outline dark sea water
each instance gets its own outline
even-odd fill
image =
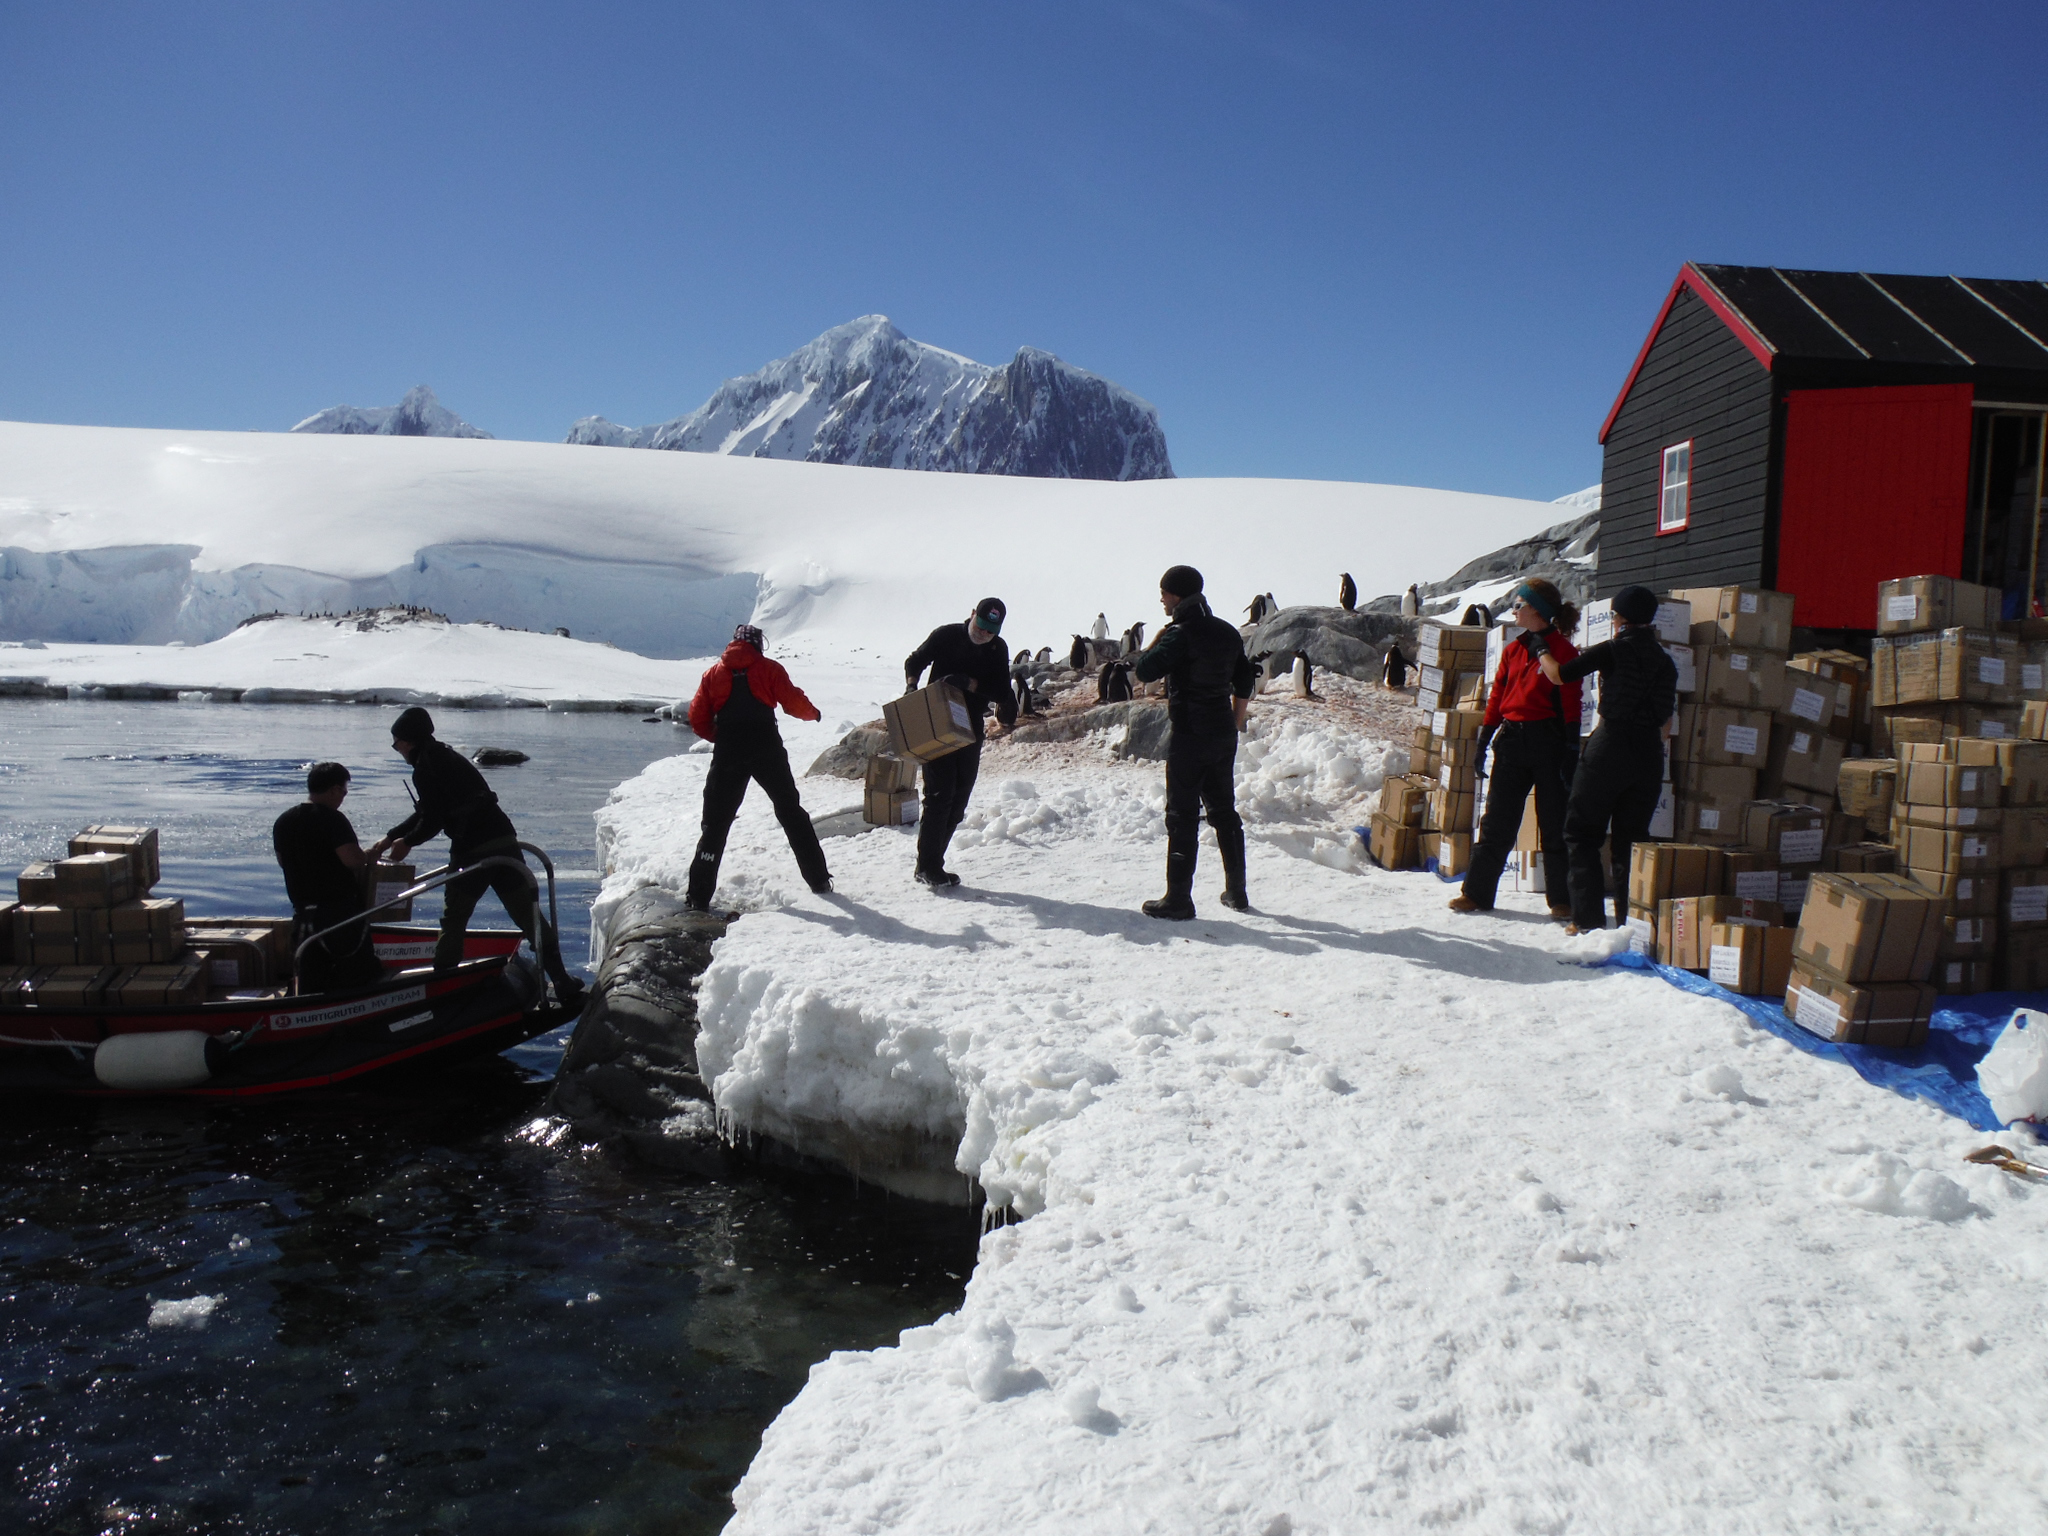
[[[850,1181],[740,1172],[719,1182],[659,1171],[565,1140],[542,1113],[548,1078],[565,1042],[559,1034],[437,1079],[265,1105],[0,1100],[0,1431],[12,1480],[0,1495],[0,1532],[693,1532],[718,1530],[765,1426],[830,1350],[873,1347],[956,1306],[976,1248],[975,1217],[855,1190]],[[0,701],[0,875],[52,853],[89,821],[139,822],[163,829],[163,894],[183,895],[193,913],[284,911],[267,829],[302,794],[304,764],[332,756],[356,773],[345,809],[366,841],[407,812],[383,708]],[[595,885],[590,816],[612,786],[677,747],[674,730],[626,716],[521,712],[447,713],[440,732],[458,745],[514,745],[533,761],[489,775],[521,832],[557,862],[566,955],[581,956]],[[504,920],[488,897],[477,921]]]

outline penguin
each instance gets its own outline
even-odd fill
[[[1357,586],[1350,573],[1346,572],[1340,576],[1339,603],[1340,607],[1347,612],[1355,611],[1357,599]]]

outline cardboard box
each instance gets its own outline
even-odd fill
[[[864,791],[863,818],[865,823],[874,826],[903,826],[915,824],[919,813],[919,798],[915,790],[885,790],[869,789]]]
[[[1833,699],[1832,715],[1825,728],[1843,741],[1859,739],[1869,700],[1869,662],[1851,652],[1830,650],[1804,653],[1788,660],[1788,689],[1802,686],[1831,690]]]
[[[2048,929],[2048,869],[2010,869],[2002,872],[1999,882],[1999,914],[2007,933]]]
[[[1995,967],[1992,961],[1980,959],[1974,960],[1951,959],[1938,961],[1934,975],[1935,990],[1942,995],[1969,995],[1990,990]]]
[[[1428,795],[1433,783],[1422,775],[1404,775],[1386,779],[1382,784],[1378,814],[1385,817],[1395,826],[1421,828],[1424,823]]]
[[[1757,769],[1741,766],[1688,762],[1674,766],[1673,781],[1682,795],[1722,803],[1741,804],[1756,798]]]
[[[2048,990],[2048,929],[2007,935],[1994,964],[1994,972],[2000,990],[2025,991]]]
[[[1419,664],[1438,667],[1451,666],[1453,670],[1475,670],[1481,667],[1486,650],[1489,627],[1451,625],[1438,622],[1425,622],[1419,627],[1417,655]]]
[[[1777,902],[1779,883],[1779,861],[1775,854],[1766,850],[1730,848],[1724,856],[1722,895],[1749,901]]]
[[[1470,796],[1476,792],[1477,780],[1477,765],[1472,762],[1457,763],[1446,757],[1440,762],[1436,777],[1436,788]],[[1461,742],[1446,742],[1446,748],[1469,745]]]
[[[2019,740],[1988,740],[1980,738],[1957,738],[1951,745],[1957,763],[1968,767],[1990,769],[2000,786],[1999,803],[2009,806],[2048,806],[2048,743]]]
[[[1714,643],[1695,648],[1696,700],[1701,703],[1745,710],[1774,711],[1784,706],[1787,694],[1785,660],[1781,654],[1763,649],[1722,648]]]
[[[2048,806],[2020,806],[2004,811],[2001,829],[2001,866],[2008,868],[2036,867],[2048,863]]]
[[[1717,895],[1722,887],[1723,853],[1719,847],[1673,843],[1635,843],[1631,849],[1628,893],[1630,906],[1655,908],[1668,899]]]
[[[1761,769],[1768,760],[1771,734],[1771,713],[1763,710],[1745,710],[1703,705],[1698,708],[1691,752],[1686,760],[1696,764],[1737,766],[1754,769]]]
[[[108,959],[117,964],[127,966],[168,963],[182,953],[186,945],[184,904],[180,898],[140,898],[107,910],[110,945]]]
[[[864,776],[864,788],[869,791],[895,792],[916,789],[918,766],[917,761],[898,758],[888,753],[877,752],[867,760]]]
[[[1743,802],[1695,796],[1679,790],[1674,797],[1674,822],[1671,835],[1691,843],[1728,847],[1739,846],[1741,839]]]
[[[1440,786],[1430,791],[1425,820],[1425,828],[1430,831],[1455,833],[1470,832],[1476,824],[1476,802],[1473,793],[1468,790],[1454,790]]]
[[[1975,828],[1989,832],[2001,832],[2005,813],[1996,807],[1915,804],[1901,802],[1894,805],[1890,831],[1895,845],[1902,834],[1902,829],[1909,826],[1925,826],[1945,828]]]
[[[1712,930],[1719,924],[1744,923],[1775,927],[1782,926],[1782,908],[1774,901],[1752,901],[1717,894],[1669,900],[1658,904],[1658,960],[1673,967],[1703,972],[1708,969]]]
[[[1461,710],[1483,710],[1487,692],[1487,679],[1482,673],[1463,674],[1454,705]]]
[[[409,863],[396,864],[379,861],[365,866],[359,876],[365,909],[384,908],[384,904],[395,900],[416,881],[415,866]],[[407,898],[395,906],[376,911],[373,921],[379,923],[410,922],[412,899]]]
[[[1430,750],[1435,740],[1431,723],[1427,718],[1412,727],[1411,733],[1411,756],[1418,757]]]
[[[20,904],[32,906],[53,905],[56,891],[56,875],[52,861],[37,861],[27,864],[17,878],[17,897]]]
[[[1895,800],[1902,804],[1950,807],[1997,807],[2000,803],[2001,782],[1996,767],[1968,766],[1952,762],[1909,760],[1899,763]]]
[[[1626,934],[1629,952],[1655,959],[1658,952],[1658,916],[1656,908],[1645,908],[1630,904],[1623,928]]]
[[[1369,853],[1384,868],[1391,870],[1418,869],[1422,867],[1421,846],[1422,831],[1417,827],[1399,822],[1380,814],[1374,814],[1370,826]]]
[[[95,852],[53,861],[52,868],[55,878],[50,904],[74,908],[107,908],[130,899],[136,894],[133,883],[131,861],[124,852]]]
[[[1706,971],[1709,980],[1745,996],[1784,996],[1789,982],[1794,930],[1753,921],[1739,920],[1716,922],[1711,930]]]
[[[11,948],[18,964],[35,965],[106,964],[112,957],[109,909],[15,904],[11,911]]]
[[[1860,842],[1830,849],[1824,854],[1823,869],[1827,872],[1852,873],[1896,873],[1899,867],[1896,847],[1885,843]]]
[[[2023,705],[2019,735],[2024,739],[2036,741],[2048,740],[2048,701],[2029,699]]]
[[[113,978],[117,968],[104,964],[83,964],[79,965],[58,965],[39,975],[33,986],[33,1005],[40,1009],[82,1009],[100,1004],[105,983]]]
[[[1935,989],[1928,983],[1882,983],[1857,986],[1804,965],[1795,959],[1788,981],[1785,1008],[1789,1018],[1820,1038],[1837,1042],[1898,1049],[1912,1048],[1924,1043],[1934,1005]]]
[[[1440,741],[1478,737],[1484,722],[1484,711],[1439,709],[1433,712],[1431,723],[1432,735]]]
[[[1853,983],[1921,981],[1927,976],[1941,941],[1942,902],[1937,895],[1897,875],[1822,874],[1811,877],[1794,951],[1801,962]]]
[[[272,971],[271,945],[268,934],[260,930],[222,929],[207,930],[193,951],[201,960],[210,991],[218,991],[261,987],[268,984]]]
[[[1743,806],[1742,843],[1745,847],[1767,851],[1775,856],[1781,866],[1819,866],[1826,846],[1828,819],[1826,813],[1803,805],[1761,800]]]
[[[936,682],[883,704],[884,721],[890,733],[894,756],[928,762],[972,745],[976,739],[973,718],[961,691],[943,682]]]
[[[1902,864],[1898,872],[1941,898],[1946,912],[1953,915],[1997,916],[2000,911],[2000,880],[1996,875],[1915,869]]]
[[[1836,786],[1837,797],[1843,811],[1864,817],[1870,824],[1882,826],[1888,822],[1897,784],[1899,765],[1897,759],[1866,758],[1845,760],[1839,768]]]
[[[1694,644],[1702,641],[1701,625],[1711,626],[1714,635],[1729,646],[1772,650],[1782,655],[1789,652],[1794,602],[1791,595],[1744,587],[1727,587],[1673,590],[1671,598],[1689,603],[1692,614]]]
[[[1811,726],[1781,721],[1773,729],[1773,742],[1763,780],[1767,793],[1789,786],[1825,793],[1832,799],[1836,793],[1846,743]]]
[[[1938,871],[1957,874],[1992,875],[2001,867],[2000,842],[1996,832],[1933,827],[1894,823],[1894,840],[1903,866],[1916,871]]]
[[[1958,916],[1945,913],[1941,918],[1942,939],[1937,951],[1937,959],[1990,959],[1996,948],[1998,928],[1996,919],[1979,916]]]
[[[99,852],[122,853],[130,862],[133,891],[138,895],[145,894],[160,880],[159,836],[157,828],[100,824],[88,827],[69,840],[67,852],[73,856]]]
[[[1448,832],[1423,833],[1423,856],[1425,864],[1433,861],[1440,877],[1461,877],[1470,870],[1473,840],[1470,833]]]
[[[1836,691],[1834,687],[1807,678],[1802,674],[1788,671],[1778,712],[1786,719],[1825,734],[1831,734],[1835,712]]]
[[[1987,587],[1944,576],[1914,576],[1879,583],[1875,623],[1880,636],[1960,626],[1987,628],[1997,621],[2002,607],[2001,589]]]

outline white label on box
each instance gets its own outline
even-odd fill
[[[1804,875],[1787,875],[1780,872],[1777,899],[1788,912],[1794,912],[1803,907],[1809,884],[1808,877]]]
[[[1708,806],[1698,807],[1697,823],[1699,830],[1714,831],[1719,830],[1721,818],[1719,808]]]
[[[1724,750],[1734,756],[1754,756],[1758,749],[1758,727],[1731,725],[1726,727],[1724,738]]]
[[[964,705],[949,700],[948,705],[951,716],[957,728],[964,730],[972,730],[972,721]]]
[[[1779,854],[1782,861],[1789,864],[1814,863],[1821,859],[1825,840],[1825,827],[1791,831],[1781,833]]]
[[[1890,622],[1911,622],[1918,618],[1919,599],[1916,595],[1890,596],[1886,602],[1885,621]]]
[[[1955,928],[1955,942],[1966,944],[1979,942],[1981,937],[1980,930],[1982,919],[1958,919]]]
[[[1974,890],[1974,877],[1960,877],[1956,885],[1956,899],[1964,901],[1973,900]]]
[[[1978,681],[1994,685],[2002,685],[2006,682],[2004,658],[1982,656],[1978,657]]]
[[[1750,668],[1750,659],[1747,654],[1736,652],[1729,655],[1728,664],[1731,671],[1738,672],[1747,672]]]
[[[1741,949],[1737,946],[1711,945],[1709,951],[1708,979],[1713,983],[1733,989],[1739,989],[1741,981]]]
[[[405,881],[389,882],[379,881],[376,886],[372,906],[378,906],[397,901],[409,887]]]
[[[1690,646],[1667,644],[1663,647],[1672,660],[1677,672],[1676,690],[1680,693],[1693,693],[1697,685],[1694,654]],[[1597,673],[1588,676],[1597,677]]]
[[[1436,710],[1432,717],[1432,730],[1437,737],[1442,738],[1446,736],[1448,731],[1448,712],[1443,710]]]
[[[1962,839],[1961,856],[1967,859],[1975,859],[1984,857],[1988,850],[1988,844],[1980,838],[1966,836]]]
[[[1645,919],[1631,917],[1625,922],[1629,951],[1634,954],[1649,955],[1653,947],[1652,941],[1653,935],[1652,925]]]
[[[1808,755],[1811,750],[1811,735],[1806,732],[1795,732],[1789,749],[1792,754],[1801,756]]]
[[[1737,872],[1734,882],[1735,888],[1734,894],[1738,899],[1776,901],[1779,887],[1779,874],[1774,870]]]
[[[1845,681],[1837,684],[1837,712],[1845,714],[1851,709],[1854,694],[1853,685]]]
[[[905,825],[915,824],[918,818],[919,810],[919,802],[915,799],[910,799],[901,807],[900,824]]]
[[[1946,968],[1946,980],[1949,985],[1960,985],[1962,980],[1963,962],[1949,962]]]
[[[2006,728],[2004,722],[1992,720],[1986,720],[1980,723],[1980,739],[2003,739],[2006,734]]]
[[[1800,988],[1794,1018],[1794,1023],[1827,1040],[1835,1039],[1841,1021],[1841,1010],[1838,1004],[1809,988]]]
[[[1676,807],[1674,791],[1669,783],[1664,783],[1650,825],[1649,835],[1653,838],[1670,839],[1675,835]]]
[[[2013,886],[2009,903],[2009,920],[2014,923],[2036,923],[2048,921],[2048,885]]]
[[[1738,607],[1740,612],[1744,614],[1753,614],[1758,612],[1758,595],[1752,592],[1742,592],[1739,596]]]
[[[1957,826],[1972,826],[1977,823],[1978,815],[1978,808],[1974,807],[1960,808],[1957,812]]]
[[[1978,770],[1974,769],[1963,769],[1960,774],[1960,784],[1963,792],[1975,792],[1977,788]]]
[[[1821,719],[1825,704],[1824,696],[1816,691],[1804,688],[1794,688],[1788,711],[1796,717],[1816,723]]]
[[[2023,663],[2021,667],[2021,684],[2023,691],[2035,693],[2042,692],[2044,685],[2044,666],[2038,663]]]
[[[1439,778],[1440,782],[1444,788],[1449,789],[1453,788],[1454,782],[1454,770],[1452,765],[1446,763],[1440,767]]]

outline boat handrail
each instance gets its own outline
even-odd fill
[[[378,913],[408,903],[413,897],[445,885],[458,878],[498,867],[519,870],[538,898],[539,884],[524,859],[510,855],[495,855],[458,870],[448,865],[421,877],[394,897],[306,937],[294,950],[292,989],[294,997],[300,995],[302,960],[305,949],[329,935],[369,920]],[[526,935],[540,964],[544,999],[548,995],[550,984],[543,959],[544,953],[540,925],[542,921],[537,899],[534,908],[534,932]],[[517,846],[540,856],[549,879],[549,919],[555,917],[554,868],[544,851],[521,842]]]

